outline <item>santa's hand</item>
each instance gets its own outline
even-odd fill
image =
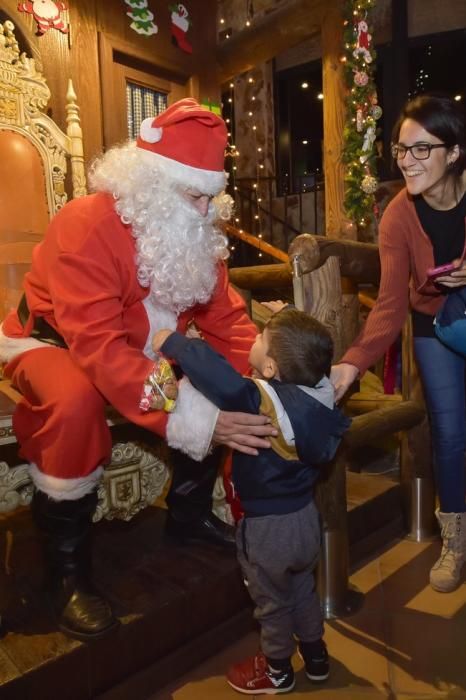
[[[213,445],[225,445],[240,452],[247,454],[254,455],[258,454],[258,448],[270,448],[270,442],[265,438],[268,436],[276,436],[279,432],[272,426],[270,418],[262,415],[257,415],[239,412],[228,412],[220,411],[212,438]]]
[[[261,302],[262,305],[273,313],[277,313],[283,309],[287,304],[281,300],[274,300],[276,301]]]
[[[155,352],[159,352],[161,347],[170,335],[172,335],[174,331],[169,329],[161,329],[154,334],[152,341],[152,350]]]

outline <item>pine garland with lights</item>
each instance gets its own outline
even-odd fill
[[[346,0],[344,8],[344,52],[342,58],[344,65],[344,75],[347,88],[346,109],[346,122],[344,130],[344,148],[342,159],[345,165],[345,194],[344,207],[349,218],[360,228],[365,228],[369,223],[375,210],[375,194],[378,184],[376,173],[376,122],[383,114],[378,102],[374,78],[376,53],[372,43],[371,13],[377,0]]]

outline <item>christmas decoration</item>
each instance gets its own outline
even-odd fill
[[[362,87],[366,86],[368,84],[369,78],[369,77],[365,71],[355,71],[354,74],[354,82],[357,86]]]
[[[139,34],[142,34],[146,36],[152,36],[158,32],[158,26],[153,22],[154,16],[152,12],[148,9],[147,0],[125,0],[125,2],[132,10],[126,13],[133,21],[129,27]]]
[[[377,132],[376,121],[382,116],[382,110],[378,104],[374,80],[374,60],[376,56],[373,46],[370,19],[376,0],[345,0],[344,11],[344,53],[341,59],[344,66],[344,73],[347,90],[346,109],[346,121],[344,131],[345,144],[342,158],[345,165],[345,210],[349,220],[353,221],[359,230],[365,228],[373,216],[375,203],[374,193],[377,189],[375,143]]]
[[[370,64],[372,61],[372,57],[369,50],[369,44],[372,38],[372,37],[368,32],[368,26],[365,20],[360,20],[357,25],[357,34],[356,47],[353,52],[353,57],[358,58],[360,54],[362,54],[365,62]]]
[[[65,21],[61,17],[60,12],[67,10],[67,6],[65,2],[58,2],[50,0],[32,0],[27,2],[20,2],[18,5],[18,11],[32,14],[37,24],[37,35],[43,35],[50,28],[56,29],[65,34],[69,33],[69,29]]]
[[[361,188],[364,193],[369,194],[373,194],[377,190],[378,184],[377,178],[370,175],[366,175],[363,179],[361,184]]]
[[[189,29],[191,22],[189,18],[189,13],[185,5],[178,3],[179,4],[169,6],[169,10],[171,13],[171,26],[172,40],[174,44],[187,53],[192,54],[192,47],[187,38],[187,33]]]

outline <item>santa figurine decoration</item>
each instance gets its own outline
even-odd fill
[[[356,59],[361,53],[366,64],[371,63],[372,59],[369,49],[370,42],[372,37],[368,32],[368,26],[366,20],[360,20],[357,24],[356,30],[357,32],[357,36],[356,47],[353,52],[353,55]]]
[[[192,54],[193,49],[187,38],[187,33],[191,23],[188,11],[184,4],[179,3],[168,7],[171,14],[171,28],[172,40],[174,44],[187,53]]]
[[[26,2],[20,2],[18,5],[18,11],[32,14],[37,24],[37,34],[41,35],[45,34],[47,30],[51,28],[56,29],[65,34],[69,32],[69,28],[60,15],[61,12],[67,10],[67,6],[65,2],[49,0],[29,0]]]

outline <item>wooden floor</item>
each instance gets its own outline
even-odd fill
[[[428,571],[441,549],[439,541],[418,543],[398,539],[358,568],[351,577],[351,583],[366,594],[363,608],[354,616],[327,622],[325,636],[331,658],[331,676],[324,685],[311,684],[305,676],[300,659],[296,656],[293,661],[296,672],[296,689],[288,696],[312,700],[433,700],[466,698],[466,665],[465,644],[466,622],[466,584],[462,584],[458,590],[449,594],[435,593],[428,584]],[[254,632],[244,636],[185,676],[150,697],[150,700],[238,700],[241,696],[226,684],[224,674],[229,665],[244,659],[258,650],[258,634]]]
[[[0,643],[0,700],[143,700],[223,648],[243,638],[253,629],[251,607],[234,556],[211,546],[181,547],[166,541],[163,534],[165,510],[149,507],[129,523],[115,522],[98,523],[95,528],[95,580],[112,602],[122,624],[117,632],[90,645],[72,641],[57,631],[41,589],[43,570],[40,544],[28,508],[0,520],[0,610],[3,614]],[[350,474],[348,478],[348,522],[353,562],[401,533],[399,489],[397,475]],[[370,642],[369,648],[382,650],[389,644],[381,632],[386,629],[385,617],[374,609],[382,594],[375,580],[382,569],[375,561],[369,565],[364,586],[368,593],[365,607],[356,619],[361,627],[352,631],[351,622],[333,623],[336,651],[341,641],[353,637]],[[392,588],[404,596],[413,591],[409,565],[404,574],[394,578]],[[419,555],[427,569],[438,548],[437,543]],[[223,690],[224,661],[219,660],[214,674]],[[209,694],[194,696],[184,693],[180,698],[224,698],[209,689]],[[231,652],[231,658],[236,660],[241,654],[241,647]],[[245,637],[245,644],[256,644],[255,637]],[[369,588],[370,576],[374,579],[373,592]],[[368,680],[366,690],[372,689]]]

